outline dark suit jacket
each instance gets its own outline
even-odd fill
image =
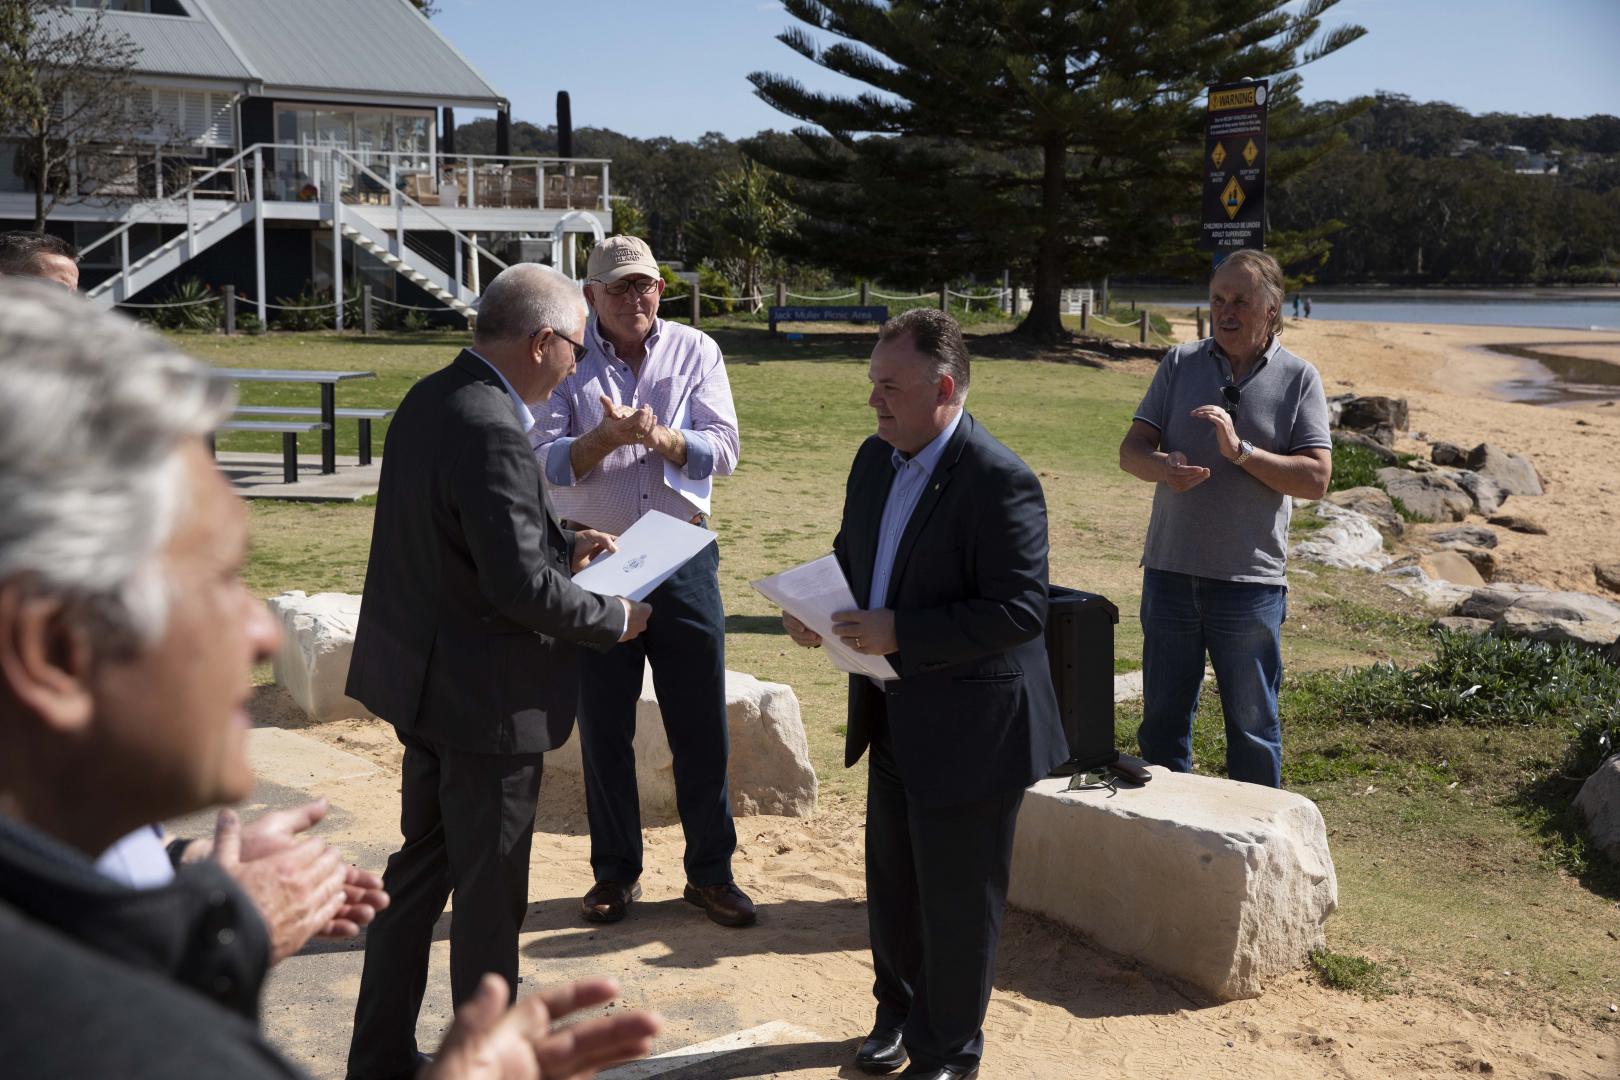
[[[965,413],[915,508],[899,543],[885,606],[895,611],[899,652],[887,657],[901,677],[881,691],[862,675],[850,677],[846,766],[856,763],[868,746],[874,714],[885,706],[894,755],[908,794],[924,805],[942,806],[986,798],[1031,784],[1068,757],[1044,643],[1048,574],[1047,522],[1042,488],[1029,468]],[[895,475],[889,445],[873,435],[858,451],[848,480],[844,516],[834,549],[860,605],[868,600],[883,508]]]
[[[421,380],[405,395],[386,436],[370,556],[346,692],[400,729],[477,753],[535,753],[559,746],[572,731],[577,699],[575,643],[609,649],[624,627],[621,601],[582,590],[571,582],[568,561],[574,533],[561,529],[545,497],[538,465],[499,376],[481,358],[464,350],[451,365]]]

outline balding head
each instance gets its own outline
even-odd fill
[[[548,328],[566,336],[577,338],[585,320],[585,304],[579,285],[564,275],[548,267],[533,263],[519,263],[506,268],[490,282],[480,297],[474,342],[478,347],[523,341],[541,329]]]

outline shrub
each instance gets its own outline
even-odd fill
[[[334,324],[333,296],[330,289],[317,289],[311,281],[295,297],[279,297],[274,301],[280,310],[273,309],[271,316],[276,329],[290,331],[308,331],[332,328]]]
[[[177,283],[158,303],[184,305],[185,306],[149,308],[147,318],[157,327],[170,330],[211,330],[219,327],[221,316],[220,298],[213,295],[211,288],[195,277]]]

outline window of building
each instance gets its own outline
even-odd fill
[[[358,168],[360,164],[385,180],[391,175],[403,188],[405,178],[416,173],[430,175],[436,140],[435,114],[431,111],[416,111],[283,105],[276,108],[275,198],[325,200],[327,187],[335,179],[340,190],[375,189],[379,182]],[[349,157],[319,151],[334,147],[347,151]]]

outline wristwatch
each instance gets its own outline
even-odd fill
[[[1233,460],[1233,464],[1241,466],[1249,459],[1254,451],[1253,445],[1247,440],[1240,440],[1240,452]]]

